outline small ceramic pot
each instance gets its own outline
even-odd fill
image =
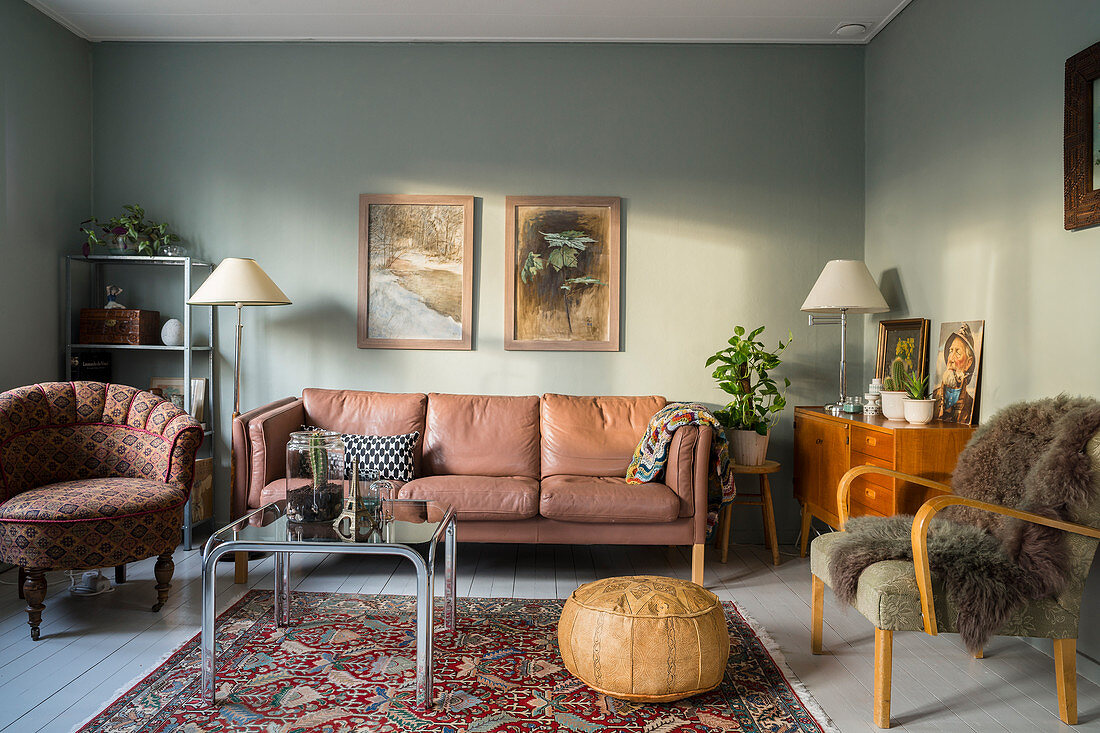
[[[934,400],[930,399],[918,399],[905,398],[903,401],[903,409],[905,420],[912,424],[925,424],[932,421]]]
[[[902,391],[890,391],[884,390],[880,392],[882,415],[888,420],[895,420],[900,421],[905,419],[903,401],[906,397],[906,392]]]

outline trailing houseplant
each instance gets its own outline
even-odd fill
[[[82,247],[84,256],[90,255],[94,246],[106,247],[110,253],[154,256],[160,253],[162,249],[180,241],[180,237],[169,230],[167,223],[159,223],[145,219],[145,210],[137,205],[125,205],[123,214],[103,222],[93,217],[81,223],[80,228],[86,239]]]
[[[716,365],[712,373],[720,388],[732,398],[724,408],[715,412],[715,416],[730,434],[733,461],[746,465],[757,465],[763,462],[770,430],[778,421],[786,404],[785,393],[791,382],[784,377],[782,391],[770,373],[782,364],[780,355],[794,338],[789,332],[785,343],[780,339],[774,350],[768,350],[758,337],[765,331],[763,325],[748,333],[743,326],[736,326],[727,346],[706,360],[706,366]]]

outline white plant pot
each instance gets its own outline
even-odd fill
[[[728,430],[727,434],[730,442],[730,458],[733,463],[749,466],[757,466],[765,463],[770,432],[766,435],[762,435],[752,430]]]
[[[880,392],[881,402],[881,411],[883,416],[888,420],[895,420],[900,421],[905,419],[903,401],[906,397],[906,392],[902,391],[888,391],[884,390]]]
[[[925,424],[932,421],[934,400],[930,399],[916,399],[906,398],[902,401],[905,420],[913,424]]]

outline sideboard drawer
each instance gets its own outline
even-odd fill
[[[852,468],[865,465],[869,465],[887,469],[895,469],[892,461],[886,460],[873,456],[860,453],[853,451],[851,454],[851,459],[850,463]],[[885,475],[874,473],[867,473],[856,479],[855,484],[866,482],[882,486],[886,488],[893,488],[894,484],[894,479]]]
[[[854,516],[866,513],[872,513],[883,516],[891,516],[894,512],[893,490],[874,484],[863,482],[854,482],[851,488],[849,496],[850,511]],[[861,512],[857,510],[857,505],[870,509],[870,512]]]
[[[851,433],[851,450],[893,462],[894,458],[894,438],[891,434],[877,431],[858,425],[853,425]]]

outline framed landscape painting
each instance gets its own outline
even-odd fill
[[[473,196],[453,195],[394,195],[362,194],[360,198],[357,341],[359,348],[443,349],[468,350],[472,348],[473,221]]]
[[[505,350],[552,350],[619,351],[620,251],[620,199],[616,197],[562,197],[510,196],[506,198]]]

